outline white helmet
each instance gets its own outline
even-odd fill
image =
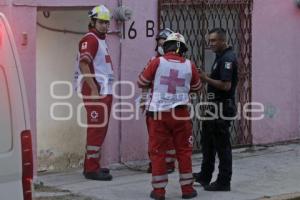
[[[94,7],[90,12],[89,10],[88,16],[94,19],[104,20],[105,21],[109,21],[111,19],[111,15],[109,10],[103,5],[101,5]]]
[[[156,39],[157,40],[162,39],[166,40],[169,35],[175,32],[171,30],[172,29],[166,28],[162,30],[157,34]]]
[[[179,51],[179,49],[181,46],[182,44],[183,46],[183,50],[184,52],[188,50],[185,40],[184,36],[179,33],[171,33],[167,38],[164,43],[164,45],[172,41],[176,41],[177,43],[177,47],[178,47],[177,51]]]

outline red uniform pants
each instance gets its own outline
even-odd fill
[[[176,108],[169,112],[153,113],[161,116],[150,116],[148,120],[149,138],[149,149],[150,157],[152,164],[152,185],[156,193],[163,195],[165,194],[165,188],[167,184],[168,180],[166,161],[166,152],[168,148],[167,144],[172,140],[176,151],[176,157],[178,161],[179,167],[180,178],[180,182],[182,193],[189,193],[193,191],[192,160],[191,161],[193,140],[192,135],[192,124],[189,115],[188,109],[186,107],[180,108]]]
[[[86,151],[84,165],[84,172],[96,172],[100,170],[101,148],[103,143],[107,132],[109,121],[111,109],[112,101],[112,95],[99,96],[101,97],[96,99],[92,99],[83,97],[83,99],[87,115],[87,134]],[[89,96],[91,93],[89,86],[84,82],[82,89],[82,94],[85,96]]]
[[[169,138],[168,142],[164,145],[166,145],[166,159],[165,161],[167,165],[167,169],[174,169],[175,167],[176,156],[176,152],[174,147],[173,140],[172,138]],[[148,123],[150,117],[146,116],[146,124],[148,132],[149,134],[149,121]],[[149,158],[150,156],[150,152],[148,152]]]

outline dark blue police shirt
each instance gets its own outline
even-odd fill
[[[235,98],[235,92],[238,80],[238,78],[237,59],[232,47],[229,47],[226,49],[221,53],[216,55],[216,57],[214,63],[212,67],[210,78],[217,80],[227,81],[231,81],[231,90],[227,91],[220,90],[208,84],[207,93],[208,91],[208,99],[214,101],[222,101],[228,99],[232,99],[234,102]]]

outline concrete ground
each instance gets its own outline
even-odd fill
[[[297,196],[299,197],[300,187],[300,142],[283,145],[253,147],[234,150],[234,155],[232,185],[232,192],[210,192],[204,191],[200,185],[194,185],[199,195],[194,199],[209,200],[242,200],[271,199],[271,196],[284,195],[280,197],[273,197],[273,199],[291,199]],[[88,198],[94,200],[139,200],[150,199],[149,194],[151,190],[150,175],[142,171],[138,171],[145,166],[145,161],[143,166],[136,163],[127,164],[138,170],[131,170],[123,166],[119,169],[112,170],[112,174],[114,178],[112,182],[90,181],[83,178],[81,170],[77,170],[60,173],[44,174],[39,175],[37,181],[44,184],[46,186],[55,187],[58,191],[43,193],[43,191],[37,190],[36,195],[42,200],[43,195],[48,197],[44,199],[50,200],[49,196],[56,195],[53,199],[59,199],[59,191],[63,191],[61,195],[67,195],[63,192],[68,191],[69,195],[77,195],[76,200]],[[169,183],[167,187],[166,200],[176,200],[181,199],[181,195],[178,180],[178,173],[176,172],[169,175]],[[195,172],[199,172],[201,161],[201,155],[197,154],[193,156],[193,168]],[[283,198],[288,195],[291,198]]]

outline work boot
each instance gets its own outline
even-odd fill
[[[86,179],[94,180],[107,181],[111,181],[112,179],[112,175],[108,173],[105,173],[101,171],[97,172],[84,172],[84,175]]]
[[[197,191],[193,189],[193,191],[189,193],[183,194],[182,195],[182,199],[191,199],[197,196]]]
[[[203,188],[207,191],[229,191],[231,190],[230,186],[230,182],[229,184],[222,184],[216,181],[214,182],[209,185]]]
[[[109,174],[110,173],[110,169],[106,168],[100,168],[99,172],[100,170],[100,172]]]
[[[199,183],[202,187],[205,187],[209,185],[210,181],[205,180],[200,174],[201,173],[193,173],[193,175],[195,182]]]
[[[153,190],[150,194],[150,198],[151,198],[155,200],[165,200],[165,196],[164,195],[160,195],[158,194]]]

